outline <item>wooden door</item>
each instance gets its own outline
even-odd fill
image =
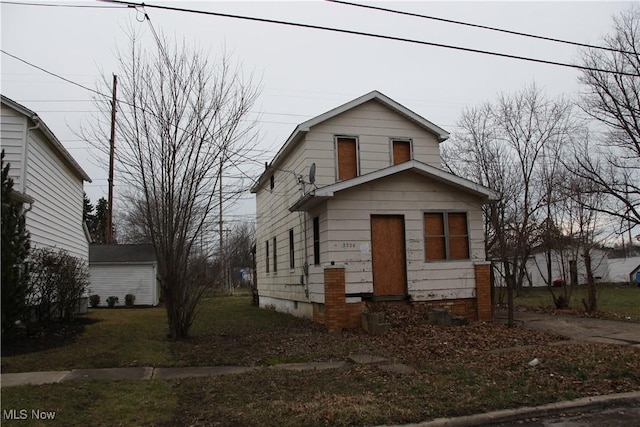
[[[406,296],[406,257],[404,215],[371,215],[373,280],[374,296]]]

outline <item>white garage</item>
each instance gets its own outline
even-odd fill
[[[154,246],[145,244],[123,245],[119,244],[111,245],[102,245],[92,244],[89,249],[90,295],[100,295],[100,306],[107,306],[107,299],[111,296],[117,297],[119,306],[125,305],[125,296],[132,293],[135,297],[134,305],[141,306],[154,306],[158,304],[160,299],[159,283],[157,279],[157,264]]]

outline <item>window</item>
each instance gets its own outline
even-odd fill
[[[289,230],[289,253],[290,269],[294,269],[295,267],[295,261],[294,240],[294,232],[293,228]]]
[[[394,165],[405,162],[409,161],[412,157],[411,148],[411,139],[392,139],[392,164]]]
[[[337,164],[337,176],[338,180],[344,180],[353,178],[358,176],[357,139],[354,137],[337,137],[336,140]]]
[[[469,240],[467,224],[467,214],[463,212],[429,212],[424,214],[425,246],[425,260],[444,260],[469,259]]]
[[[277,272],[277,241],[275,236],[273,239],[273,271],[276,272]]]
[[[266,273],[269,273],[269,241],[266,241],[265,244],[266,263]]]
[[[320,265],[320,236],[319,217],[313,217],[313,239],[314,261],[314,265]]]

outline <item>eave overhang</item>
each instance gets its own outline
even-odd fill
[[[335,193],[406,171],[410,171],[434,180],[456,188],[467,193],[473,194],[483,200],[485,204],[499,199],[498,193],[488,188],[435,167],[415,160],[413,160],[392,166],[350,179],[342,181],[320,188],[314,190],[306,194],[297,201],[288,209],[292,212],[297,211],[308,211],[322,202],[333,197]]]

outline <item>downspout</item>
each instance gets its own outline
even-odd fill
[[[35,126],[27,128],[25,136],[24,152],[23,156],[22,183],[22,193],[26,195],[27,193],[27,178],[28,160],[29,142],[29,138],[30,132],[36,130],[40,128],[41,122],[38,116],[35,114],[30,118],[35,124]],[[33,209],[33,202],[29,202],[29,207],[23,211],[24,216]]]

